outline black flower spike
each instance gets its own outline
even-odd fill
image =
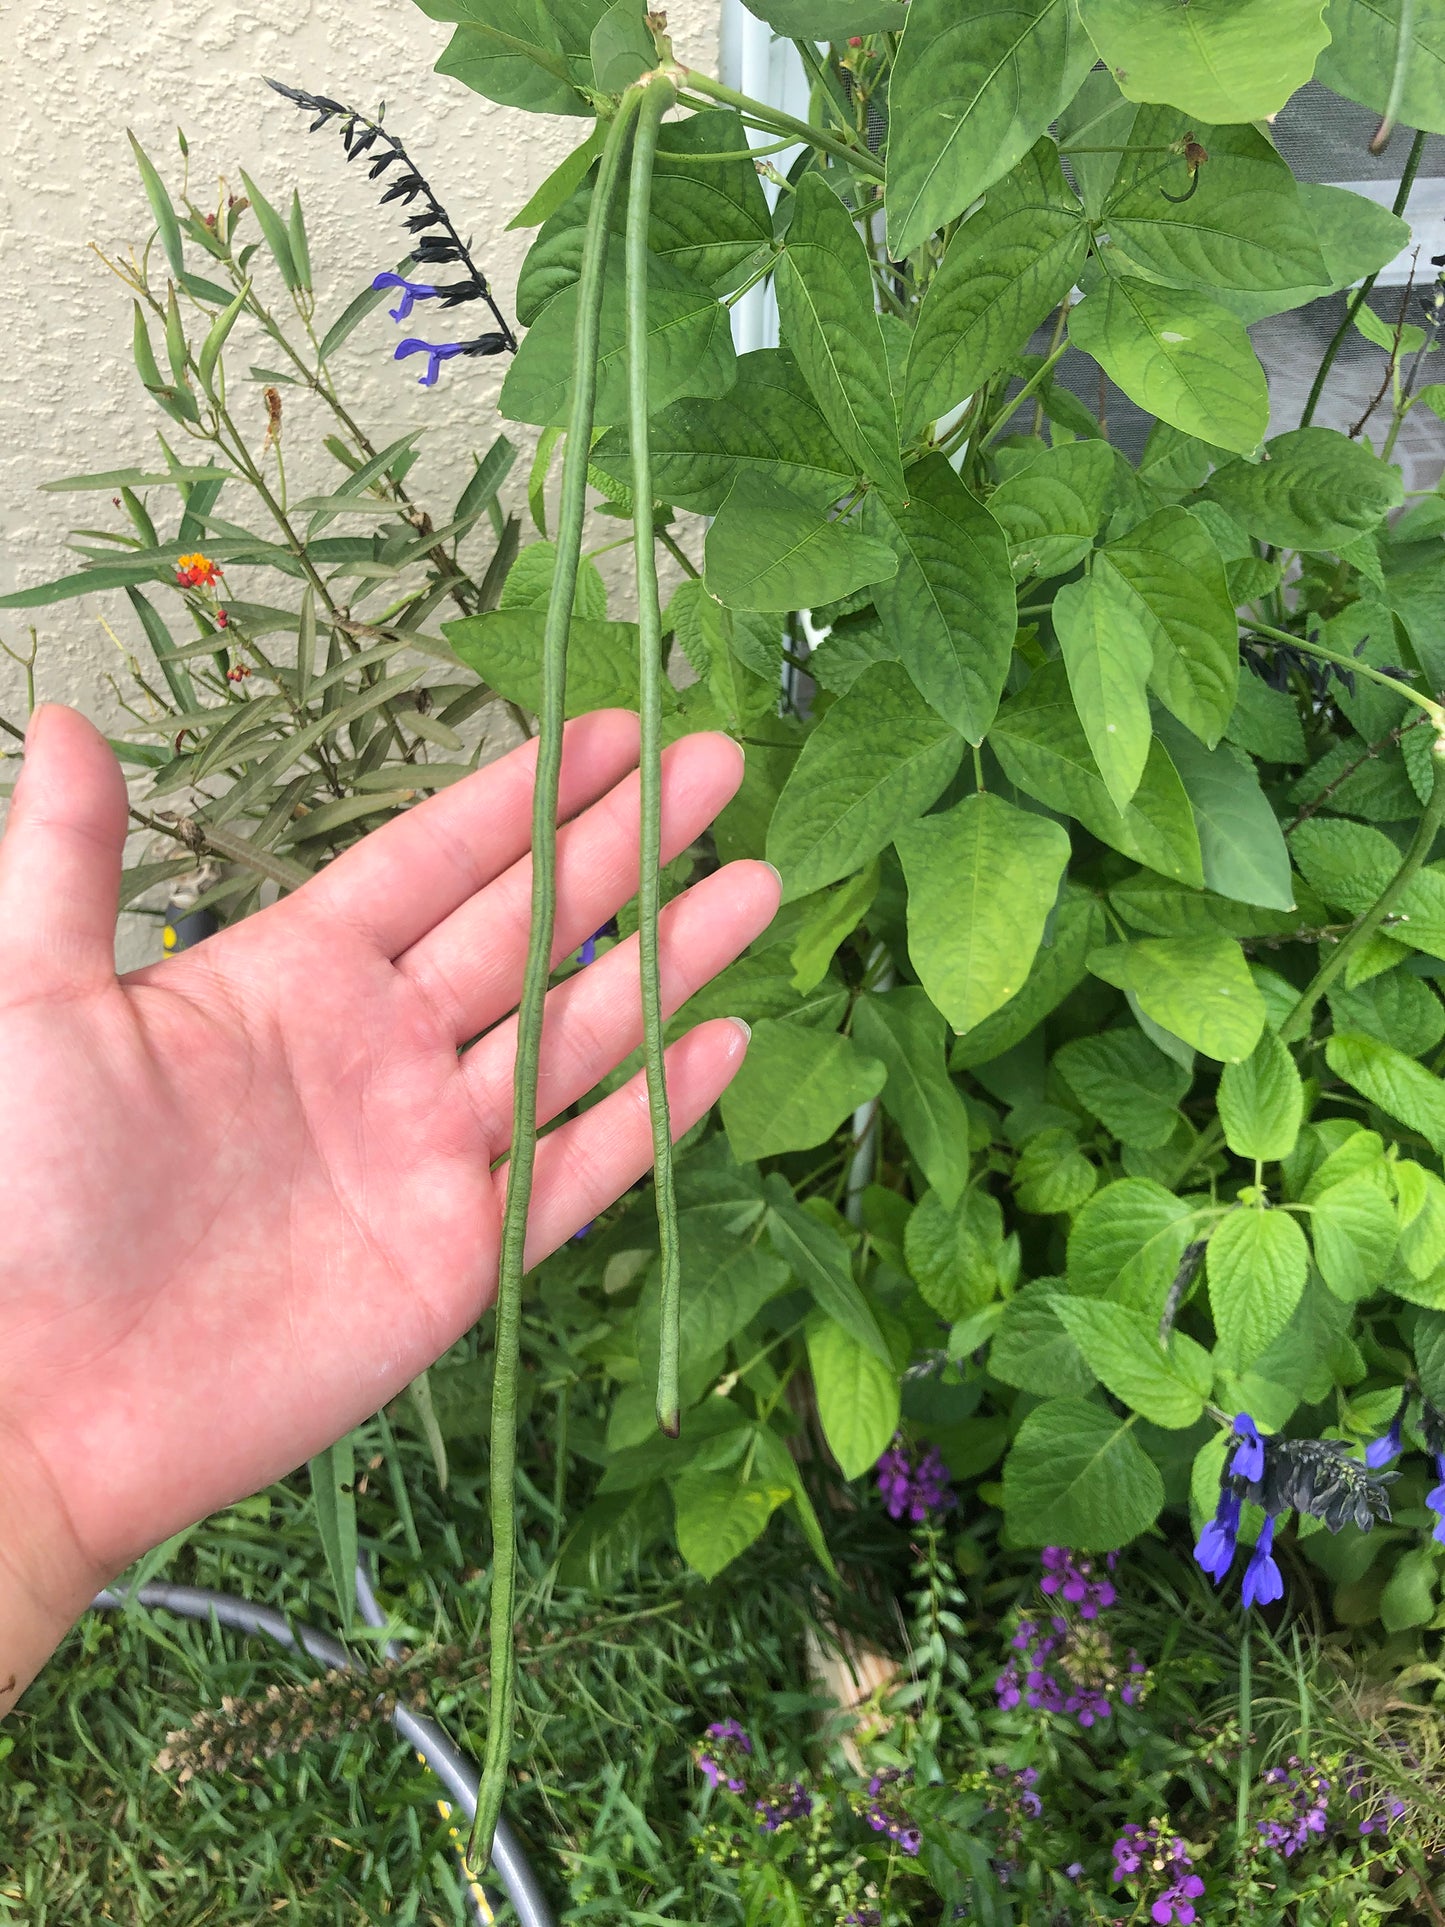
[[[1369,1531],[1377,1519],[1388,1522],[1391,1516],[1387,1487],[1399,1474],[1374,1472],[1351,1455],[1350,1448],[1341,1441],[1312,1439],[1286,1440],[1270,1438],[1263,1479],[1250,1486],[1247,1496],[1273,1515],[1291,1509],[1321,1519],[1332,1533],[1353,1522],[1361,1531]]]
[[[417,241],[410,259],[419,265],[455,264],[461,268],[466,279],[432,291],[446,308],[474,300],[484,300],[498,324],[498,331],[485,333],[472,341],[448,345],[448,354],[474,356],[517,351],[517,339],[493,297],[486,275],[478,267],[436,195],[401,143],[382,125],[383,105],[375,121],[344,103],[269,79],[266,84],[300,109],[315,115],[310,132],[340,119],[343,144],[348,161],[368,157],[367,174],[378,181],[397,162],[402,172],[389,178],[380,199],[383,206],[396,201],[407,207],[420,201],[422,210],[407,216],[404,225]]]

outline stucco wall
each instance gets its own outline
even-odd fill
[[[430,70],[451,32],[404,0],[212,0],[4,0],[0,7],[0,248],[5,264],[7,351],[0,363],[0,593],[39,582],[67,567],[65,531],[76,522],[104,525],[113,515],[107,497],[35,494],[38,481],[155,459],[154,428],[168,426],[137,384],[130,354],[130,296],[87,248],[92,240],[112,254],[145,239],[152,225],[124,135],[129,125],[171,179],[179,160],[175,127],[186,129],[194,197],[205,203],[219,174],[238,184],[242,166],[276,202],[298,187],[308,214],[320,320],[332,319],[374,272],[399,260],[406,244],[392,211],[382,212],[359,167],[347,168],[335,133],[307,134],[308,120],[260,84],[265,74],[375,110],[378,100],[444,199],[508,308],[529,234],[504,234],[506,222],[584,132],[583,120],[528,116],[498,107]],[[398,332],[382,308],[366,320],[342,353],[345,399],[378,445],[422,422],[428,427],[414,481],[420,498],[445,510],[466,478],[468,449],[486,449],[496,432],[500,362],[450,363],[433,391],[417,386],[418,366],[389,359]],[[117,719],[106,675],[118,662],[102,614],[123,630],[124,598],[95,596],[37,612],[39,694],[73,702],[107,724]],[[672,0],[673,39],[681,57],[715,69],[718,0]],[[292,465],[320,434],[320,416],[287,390],[286,448]],[[0,655],[0,712],[23,715],[23,676]],[[1,612],[0,639],[26,648],[28,617]],[[529,446],[509,485],[513,503],[524,500]],[[316,479],[337,472],[323,455]]]

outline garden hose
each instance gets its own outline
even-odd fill
[[[241,1633],[266,1635],[284,1647],[301,1651],[330,1668],[352,1670],[356,1662],[337,1638],[290,1619],[278,1611],[225,1593],[154,1582],[133,1591],[107,1587],[91,1603],[98,1610],[119,1610],[132,1598],[145,1607],[203,1621],[213,1618]],[[470,1817],[476,1809],[479,1768],[434,1721],[399,1703],[391,1716],[393,1726],[442,1783],[455,1806]],[[498,1821],[491,1859],[499,1882],[522,1927],[556,1927],[555,1917],[516,1834],[504,1818]],[[489,1927],[494,1917],[491,1904],[467,1864],[464,1838],[453,1828],[452,1839],[472,1920]],[[373,1627],[385,1622],[364,1567],[357,1566],[357,1604],[361,1617]],[[393,1639],[382,1647],[388,1659],[400,1658],[401,1647]],[[437,1803],[445,1818],[451,1815],[445,1802]]]

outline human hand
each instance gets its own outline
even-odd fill
[[[293,895],[181,955],[117,980],[112,951],[127,806],[122,775],[106,742],[78,713],[49,705],[36,712],[0,856],[0,1079],[10,1118],[0,1186],[0,1714],[95,1590],[152,1544],[290,1470],[381,1407],[472,1324],[495,1295],[505,1169],[490,1170],[510,1143],[516,1003],[528,939],[533,745],[529,743],[366,838]],[[636,717],[611,710],[569,724],[562,773],[555,959],[566,957],[636,892],[639,820]],[[526,1258],[534,1265],[623,1192],[652,1162],[646,1094],[640,1076],[540,1142]],[[635,937],[550,992],[541,1063],[538,1121],[558,1117],[642,1041]],[[662,914],[663,1003],[674,1009],[764,930],[778,906],[777,874],[763,863],[735,862],[704,880]],[[664,757],[663,859],[686,848],[738,788],[744,759],[729,738],[706,733],[681,740]],[[743,1059],[746,1028],[722,1019],[698,1026],[667,1053],[673,1128],[680,1135],[716,1100]]]

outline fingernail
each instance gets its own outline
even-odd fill
[[[763,863],[765,867],[769,869],[776,879],[781,893],[783,885],[783,881],[781,873],[778,867],[765,859],[760,859]]]
[[[733,1017],[728,1020],[742,1033],[745,1048],[750,1044],[752,1033],[752,1028],[746,1021],[738,1017]]]

